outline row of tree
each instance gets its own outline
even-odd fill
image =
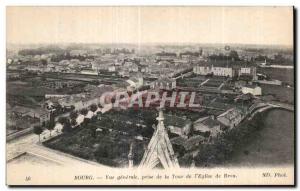
[[[45,129],[49,130],[50,134],[50,138],[51,136],[51,134],[55,127],[55,122],[53,118],[51,118],[50,121],[43,123],[41,126],[37,125],[39,126],[34,126],[33,131],[33,132],[39,136],[39,142],[40,140],[40,136],[44,130]]]
[[[68,133],[72,131],[72,128],[78,125],[77,122],[77,117],[79,116],[78,111],[72,110],[69,116],[70,117],[62,117],[58,118],[58,122],[63,125],[62,132],[64,133]],[[54,118],[51,118],[50,121],[43,123],[42,125],[34,126],[33,130],[34,134],[38,135],[39,136],[39,140],[40,142],[40,137],[43,132],[45,129],[49,130],[50,134],[50,138],[51,136],[51,134],[55,127],[55,122]],[[94,113],[97,111],[98,107],[101,108],[101,105],[92,104],[89,108],[91,112],[92,111]],[[88,114],[89,110],[85,108],[81,110],[80,109],[79,113],[84,116],[86,116]],[[88,117],[87,119],[86,117],[83,122],[83,124],[87,124],[89,121]]]

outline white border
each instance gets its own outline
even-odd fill
[[[75,0],[71,1],[65,0],[54,0],[50,1],[48,0],[44,1],[34,0],[28,0],[24,1],[20,0],[4,0],[4,5],[77,5],[75,6],[84,5],[140,5],[203,5],[212,5],[217,6],[228,5],[238,6],[236,5],[243,6],[249,6],[266,5],[271,6],[275,5],[280,6],[294,5],[296,1],[294,0],[275,0],[271,1],[255,0],[246,0],[242,1],[238,0],[229,0],[225,1],[219,0],[184,0],[186,1],[178,0],[145,0],[141,1],[135,0],[103,0],[99,1],[91,0]]]
[[[0,101],[1,99],[0,106],[1,111],[0,120],[0,130],[2,137],[0,145],[0,152],[2,155],[0,162],[1,171],[0,174],[0,186],[1,190],[6,190],[10,189],[5,184],[5,142],[5,109],[6,103],[5,96],[6,92],[5,83],[5,60],[6,44],[5,27],[6,23],[5,12],[5,7],[8,6],[93,6],[98,5],[96,6],[120,5],[124,6],[135,5],[174,5],[196,5],[207,6],[211,5],[216,6],[280,6],[289,6],[294,5],[298,10],[298,16],[299,14],[300,1],[294,0],[274,0],[270,1],[262,0],[229,0],[225,1],[219,0],[205,0],[201,1],[193,0],[186,0],[182,1],[178,0],[145,0],[141,1],[135,0],[102,0],[101,3],[91,0],[46,0],[2,0],[0,3],[0,39],[1,43],[0,50],[0,58],[1,62],[0,69]],[[66,188],[48,188],[48,190],[63,190]],[[298,128],[297,133],[297,137],[299,137],[300,132]],[[86,190],[89,188],[78,188],[81,190]],[[297,144],[297,153],[299,153],[299,147]],[[174,190],[174,188],[168,188],[165,190]],[[299,19],[296,20],[298,27],[299,25]],[[297,72],[299,75],[299,65],[297,68]],[[297,175],[298,179],[297,181],[299,185],[299,174]],[[245,190],[249,190],[254,188],[244,188]],[[300,50],[297,47],[297,56]],[[299,112],[297,112],[297,117],[299,120]],[[203,190],[208,190],[208,188],[200,188]],[[297,89],[299,89],[299,85],[297,82]],[[258,190],[262,190],[265,188],[258,188]],[[285,188],[280,188],[276,190],[282,190]],[[299,94],[297,98],[299,104]],[[133,188],[127,188],[127,190],[131,190]],[[223,187],[218,189],[224,189]],[[298,35],[298,30],[296,35]]]

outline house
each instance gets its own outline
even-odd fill
[[[204,136],[205,137],[215,137],[222,133],[221,124],[213,117],[215,116],[208,116],[200,118],[193,123],[193,132],[196,134],[200,134]]]
[[[130,75],[129,71],[121,70],[117,73],[121,76],[124,77],[129,77]]]
[[[113,65],[115,61],[114,59],[109,59],[105,60],[96,60],[92,62],[91,61],[92,68],[93,70],[98,71],[105,70],[109,70],[109,67],[113,66]]]
[[[198,65],[193,67],[193,71],[195,74],[204,75],[212,74],[212,72],[211,67],[207,65],[203,66],[200,66]]]
[[[243,94],[249,94],[247,93],[254,95],[254,96],[258,96],[262,95],[262,91],[261,87],[253,85],[245,85],[247,86],[243,86],[241,91],[242,91]]]
[[[137,64],[133,63],[128,69],[129,71],[134,72],[138,72],[139,70],[139,68]]]
[[[141,67],[141,72],[144,73],[150,73],[149,67],[143,67],[142,69]]]
[[[150,85],[151,88],[156,89],[156,88],[159,89],[171,90],[176,88],[176,80],[172,78],[165,77],[161,77],[161,78],[157,80]]]
[[[252,94],[248,93],[246,94],[242,94],[237,96],[234,100],[235,102],[250,103],[253,101],[254,97]]]
[[[256,67],[241,67],[240,69],[239,67],[238,76],[243,77],[250,77],[252,81],[253,80],[257,80],[257,72]]]
[[[21,66],[22,65],[14,64],[10,64],[9,66],[8,64],[8,69],[13,70],[18,70]]]
[[[131,67],[134,63],[131,61],[124,61],[124,65],[122,66],[127,67]]]
[[[7,127],[14,126],[16,126],[16,122],[17,116],[16,117],[15,113],[13,113],[11,106],[8,104],[6,104],[6,121]]]
[[[46,122],[50,120],[50,111],[47,110],[43,108],[30,108],[19,106],[14,106],[16,107],[12,108],[12,112],[16,115],[20,117],[22,117],[29,116],[33,118],[38,118],[40,122],[41,123],[42,123]]]
[[[27,69],[29,71],[41,71],[41,67],[37,65],[29,65],[24,68]]]
[[[91,87],[93,86],[88,86],[85,88],[88,92],[86,93],[76,94],[61,98],[56,101],[62,106],[68,108],[74,107],[74,110],[80,110],[88,107],[93,104],[97,104],[96,105],[100,103],[100,98],[103,93],[109,91],[113,91],[112,87],[102,85],[104,86]]]
[[[203,64],[205,65],[198,65],[193,67],[193,72],[196,74],[202,75],[206,75],[211,74],[216,76],[233,77],[234,75],[234,73],[233,68],[229,67],[221,66],[216,66],[216,67],[213,65]]]
[[[180,53],[179,56],[180,58],[187,59],[195,59],[199,57],[200,55],[200,53],[198,52],[185,51],[187,52]]]
[[[226,127],[230,128],[230,129],[237,126],[242,120],[243,118],[244,117],[242,112],[236,108],[232,108],[223,113],[218,116],[217,119],[220,123]]]
[[[7,72],[7,78],[10,79],[19,79],[21,75],[20,74],[20,73]]]
[[[55,106],[54,102],[50,101],[52,100],[47,100],[47,102],[46,100],[42,106],[44,109],[51,111],[55,111],[54,105]]]
[[[165,118],[164,123],[167,128],[171,133],[176,134],[182,137],[186,138],[191,134],[192,130],[192,124],[191,120],[186,118],[187,117],[180,117],[178,116],[165,114],[164,116]]]
[[[98,75],[98,72],[94,70],[90,70],[84,69],[86,70],[81,70],[80,74],[81,72],[81,74],[92,75]]]
[[[200,63],[202,64],[197,64],[197,65],[193,67],[193,72],[196,74],[203,75],[207,75],[209,74],[217,76],[230,77],[234,77],[239,76],[237,77],[243,76],[247,76],[255,80],[257,77],[256,71],[256,67],[251,67],[243,66],[240,64],[235,64],[231,63],[230,65],[226,63],[218,63],[214,64],[204,63]]]
[[[47,110],[42,108],[34,108],[36,109],[31,109],[29,113],[28,112],[28,116],[30,116],[34,118],[38,118],[40,121],[40,123],[44,123],[48,121],[50,121],[50,111]]]
[[[45,99],[56,98],[61,98],[66,97],[69,95],[67,94],[45,94]]]
[[[127,80],[126,82],[128,83],[127,90],[129,91],[133,91],[138,89],[142,87],[144,83],[143,78],[141,75],[137,75],[136,77],[133,77]]]
[[[109,66],[108,69],[108,71],[113,72],[117,71],[116,70],[116,67],[114,66]]]
[[[72,108],[70,107],[74,106],[75,110],[79,110],[83,108],[84,108],[83,105],[82,100],[82,96],[76,95],[69,95],[71,96],[64,97],[57,100],[58,103],[63,107],[68,108]]]
[[[217,76],[232,77],[233,77],[234,73],[233,74],[233,69],[229,67],[216,67],[212,66],[211,70],[212,70],[213,75]]]
[[[250,75],[251,73],[251,68],[247,67],[244,67],[240,68],[240,73],[243,74]]]

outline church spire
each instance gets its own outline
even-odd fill
[[[164,110],[160,109],[159,114],[157,118],[158,124],[156,129],[148,145],[147,149],[146,149],[142,160],[139,166],[139,168],[148,168],[152,169],[156,167],[159,163],[166,169],[171,168],[179,168],[178,160],[177,159],[174,153],[171,142],[170,142],[167,131],[165,130],[164,121],[163,111]]]

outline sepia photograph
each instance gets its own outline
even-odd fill
[[[295,97],[294,14],[294,7],[290,6],[78,6],[6,6],[6,13],[6,169],[6,184],[10,186],[55,185],[89,185],[174,186],[219,186],[272,185],[295,186],[295,127]]]

